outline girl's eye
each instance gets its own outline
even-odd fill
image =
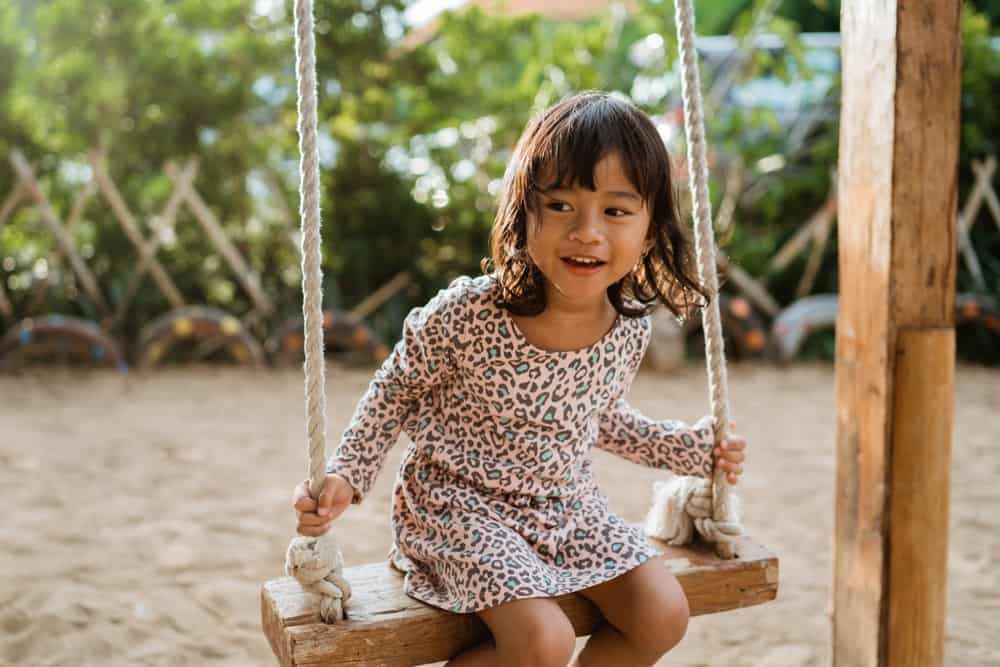
[[[613,217],[619,217],[629,215],[629,212],[622,209],[616,208],[610,208],[605,210],[605,213]]]
[[[546,208],[554,211],[563,212],[570,210],[568,203],[557,201],[551,201],[546,204]]]

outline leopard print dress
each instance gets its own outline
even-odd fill
[[[517,599],[554,596],[584,589],[618,577],[655,555],[640,532],[612,512],[594,480],[590,451],[594,445],[636,463],[687,475],[710,476],[713,435],[710,417],[690,426],[677,421],[651,420],[623,401],[650,339],[650,318],[619,318],[611,330],[594,345],[574,351],[548,352],[526,341],[508,312],[495,304],[499,294],[492,274],[474,278],[459,278],[422,308],[413,309],[406,319],[402,338],[373,378],[326,469],[345,477],[355,488],[355,503],[364,498],[401,431],[411,439],[402,459],[393,493],[391,562],[406,574],[405,591],[417,600],[454,612],[473,612]]]

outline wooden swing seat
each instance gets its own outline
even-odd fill
[[[284,577],[265,582],[261,596],[263,629],[281,666],[318,665],[352,667],[409,667],[446,660],[488,636],[487,630],[475,614],[456,614],[442,611],[412,599],[403,593],[403,576],[385,561],[347,568],[344,576],[352,583],[353,593],[346,620],[330,626],[320,621],[316,596],[304,591],[294,578]],[[651,543],[666,553],[658,559],[677,576],[687,595],[692,615],[701,615],[756,605],[775,599],[778,586],[778,558],[765,547],[744,536],[737,544],[738,558],[724,561],[716,556],[711,546],[700,543],[678,549],[651,539]],[[601,618],[596,606],[577,593],[556,598],[580,637],[591,634]]]

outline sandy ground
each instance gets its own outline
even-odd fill
[[[291,488],[306,472],[300,373],[201,368],[132,376],[59,372],[0,378],[0,665],[264,665],[275,664],[259,626],[259,584],[281,573],[284,551],[295,527],[288,504]],[[832,367],[803,365],[788,370],[738,365],[730,368],[733,415],[752,446],[752,456],[741,489],[747,508],[747,531],[781,555],[780,599],[762,607],[694,619],[684,643],[662,664],[684,666],[739,666],[798,667],[828,664],[834,453]],[[957,373],[947,629],[947,664],[964,667],[1000,665],[1000,491],[996,484],[1000,471],[1000,372],[962,366]],[[703,370],[693,366],[668,377],[644,372],[633,387],[632,402],[652,416],[694,419],[706,410]],[[370,499],[346,513],[339,527],[351,536],[344,555],[353,564],[383,557],[389,543],[387,502],[400,444]],[[598,472],[617,510],[631,520],[641,521],[655,473],[599,453]],[[333,369],[329,385],[331,434],[339,434],[369,378],[368,372]]]

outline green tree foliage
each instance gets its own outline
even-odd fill
[[[672,2],[641,0],[629,15],[616,11],[574,22],[494,15],[472,7],[440,16],[435,31],[418,44],[403,40],[405,0],[315,0],[327,303],[347,309],[402,269],[416,273],[418,288],[388,307],[378,326],[390,338],[409,304],[419,302],[457,273],[474,272],[485,255],[499,181],[519,132],[532,113],[574,90],[601,87],[631,97],[661,124],[677,161],[685,156],[675,123],[679,100]],[[35,163],[44,190],[63,219],[88,176],[86,151],[103,145],[111,174],[147,236],[173,187],[163,165],[197,155],[201,164],[196,187],[256,272],[280,311],[255,333],[263,335],[300,309],[298,254],[291,238],[298,204],[294,54],[290,0],[99,0],[18,0],[0,5],[0,154],[19,148]],[[836,81],[830,93],[835,117],[816,124],[798,141],[771,109],[726,101],[709,115],[716,210],[726,168],[740,161],[749,181],[725,247],[731,258],[758,275],[776,250],[824,200],[837,154]],[[43,310],[96,316],[92,305],[79,294],[35,212],[26,209],[0,230],[0,276],[20,315],[27,314],[40,277],[47,272],[54,285]],[[993,27],[987,15],[965,10],[962,160],[996,151],[999,58],[988,42]],[[187,211],[158,255],[189,303],[209,303],[241,316],[252,303]],[[752,53],[738,80],[793,84],[814,76],[798,30],[837,30],[839,1],[782,2],[766,30],[786,36],[785,54]],[[73,234],[111,303],[120,302],[138,256],[115,222],[105,200],[93,197]],[[699,2],[699,32],[746,34],[761,0]],[[133,341],[139,328],[169,307],[150,278],[145,279],[126,322],[114,335]],[[988,249],[984,264],[994,285],[1000,280],[999,251],[989,225],[979,224],[974,240]],[[766,280],[780,301],[792,300],[802,263]],[[827,252],[816,289],[833,292],[837,284],[835,244]],[[14,173],[5,158],[0,161],[0,196],[12,190]],[[711,68],[704,69],[705,87],[712,83]],[[970,175],[962,171],[963,193]]]

